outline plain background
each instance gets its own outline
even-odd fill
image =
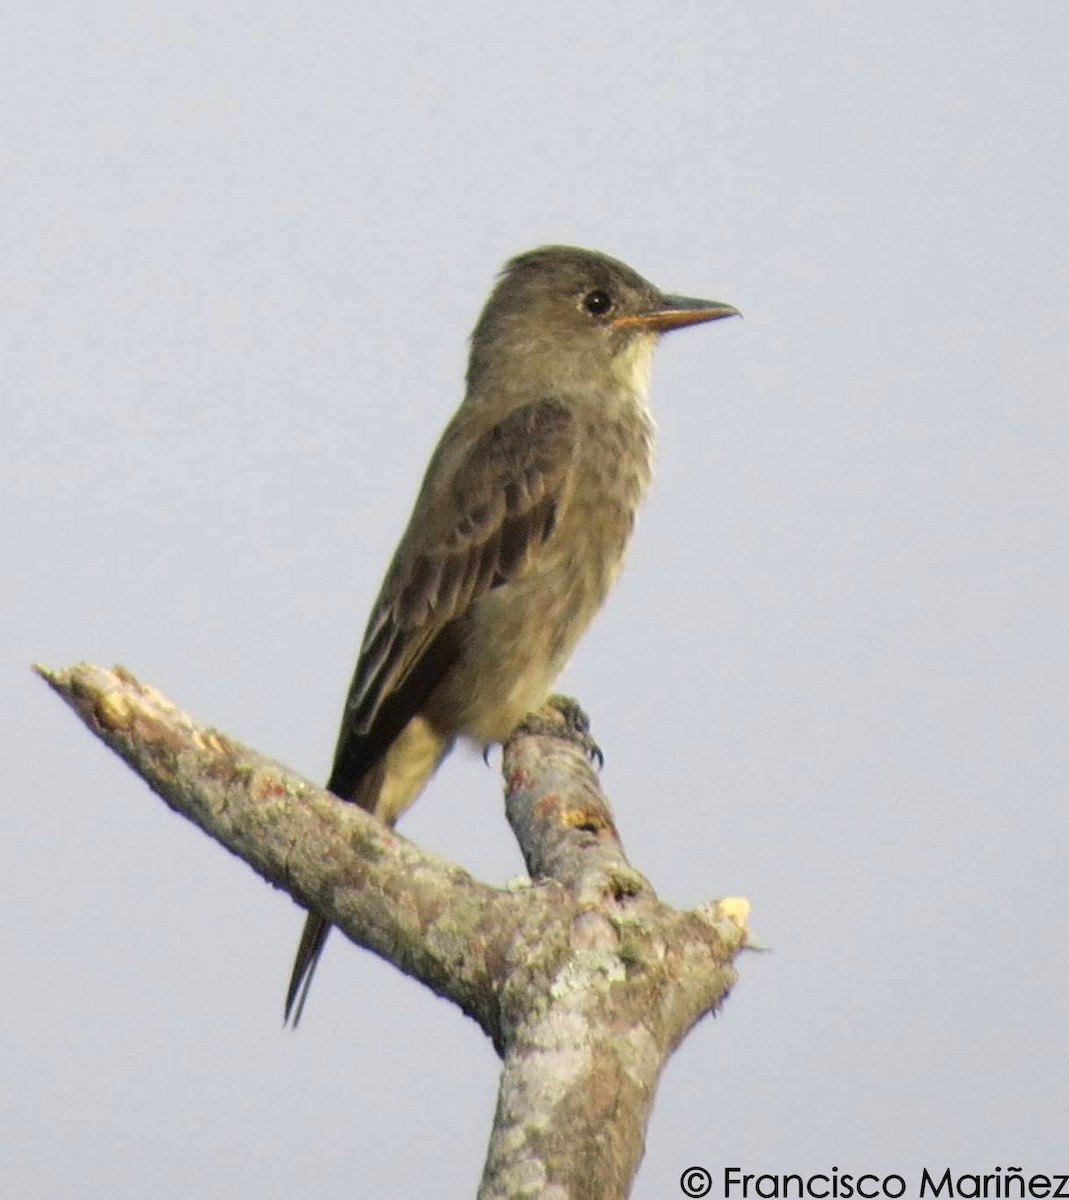
[[[661,429],[659,474],[621,584],[561,682],[585,703],[608,761],[603,774],[632,858],[675,905],[743,893],[770,954],[746,956],[729,1004],[692,1034],[664,1076],[635,1197],[672,1197],[684,1167],[900,1172],[915,1191],[922,1171],[1069,1170],[1067,774],[1067,134],[1069,8],[1055,3],[787,3],[298,4],[12,4],[1,51],[3,583],[0,611],[4,745],[0,1187],[6,1196],[120,1198],[473,1195],[494,1103],[497,1062],[480,1033],[449,1006],[340,939],[330,946],[299,1033],[282,1031],[281,998],[303,914],[162,805],[29,674],[29,662],[120,661],[198,716],[322,780],[366,614],[436,435],[461,394],[467,333],[503,259],[545,241],[591,245],[626,259],[664,288],[732,301],[747,318],[671,335],[655,361],[653,401]],[[522,870],[502,816],[498,774],[458,753],[404,824],[406,833],[497,884]]]

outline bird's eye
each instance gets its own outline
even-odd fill
[[[587,312],[595,316],[603,315],[610,311],[613,306],[612,298],[606,291],[598,289],[589,293],[584,297],[583,305]]]

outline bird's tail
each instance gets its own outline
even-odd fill
[[[284,1023],[295,1029],[300,1021],[317,966],[331,927],[327,920],[314,911],[309,911],[297,949],[286,995],[284,1010]],[[374,812],[383,781],[383,766],[381,760],[362,775],[356,784],[343,786],[346,781],[340,781],[335,769],[326,787],[340,798],[349,800],[370,811]]]
[[[284,1022],[296,1028],[300,1020],[317,965],[331,927],[328,921],[317,913],[309,911],[297,950],[286,997]]]
[[[370,767],[363,765],[362,772],[354,784],[346,775],[347,765],[335,766],[326,788],[340,798],[354,803],[375,815],[391,827],[415,799],[452,745],[454,738],[445,737],[417,714]],[[300,1020],[316,968],[330,929],[330,923],[316,912],[310,911],[306,920],[296,954],[285,1002],[285,1022],[295,1029]],[[398,761],[401,785],[387,786],[387,761],[391,756]]]

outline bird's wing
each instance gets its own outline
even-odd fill
[[[448,433],[428,473],[417,508],[421,516],[410,523],[396,554],[371,615],[347,701],[329,787],[338,795],[352,797],[359,783],[430,694],[460,652],[461,619],[477,597],[522,575],[537,550],[552,534],[576,450],[575,420],[560,401],[548,400],[518,408],[475,440],[449,467]]]

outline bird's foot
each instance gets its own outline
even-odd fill
[[[605,766],[605,756],[590,733],[590,718],[571,696],[552,695],[539,712],[529,714],[523,722],[523,726],[534,732],[552,733],[557,738],[562,733],[578,745],[598,770]],[[545,712],[547,708],[552,710],[552,715]]]

